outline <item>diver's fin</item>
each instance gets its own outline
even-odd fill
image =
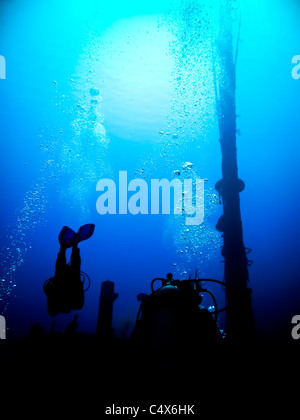
[[[77,233],[76,238],[77,243],[88,239],[92,236],[94,232],[95,226],[94,224],[86,224],[82,226],[81,226]]]
[[[77,240],[76,238],[76,234],[73,230],[66,226],[64,226],[60,232],[59,235],[59,242],[61,246],[67,248],[71,247],[75,244]]]

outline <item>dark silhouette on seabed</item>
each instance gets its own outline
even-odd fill
[[[102,281],[97,326],[95,334],[78,333],[78,313],[84,304],[84,294],[90,283],[89,276],[81,271],[81,261],[79,243],[90,238],[94,234],[95,224],[86,224],[76,233],[68,227],[64,226],[58,236],[60,247],[57,257],[54,276],[44,282],[43,288],[47,299],[48,313],[53,319],[51,331],[48,333],[37,323],[32,326],[27,337],[13,345],[10,356],[19,363],[27,364],[42,356],[48,367],[57,363],[68,364],[71,359],[76,361],[76,369],[89,369],[97,375],[98,381],[103,384],[103,392],[107,397],[115,395],[119,397],[138,395],[145,392],[145,386],[157,382],[152,394],[163,388],[165,394],[178,386],[178,379],[180,375],[187,378],[192,370],[195,375],[200,367],[202,372],[205,367],[199,360],[211,351],[213,347],[222,346],[223,338],[217,325],[216,319],[218,310],[215,301],[215,314],[211,313],[200,305],[202,300],[200,293],[211,293],[202,287],[198,278],[182,281],[174,280],[171,272],[164,278],[155,278],[151,284],[151,293],[138,295],[140,305],[134,329],[129,339],[115,336],[112,326],[114,300],[118,297],[114,289],[115,285],[111,280]],[[55,332],[56,317],[74,310],[74,318],[63,332]],[[67,248],[72,248],[70,263],[65,259]],[[183,378],[182,384],[186,382]]]
[[[80,270],[81,262],[78,244],[92,236],[95,228],[91,223],[81,227],[77,233],[65,226],[59,234],[60,250],[56,259],[55,276],[44,282],[44,291],[47,297],[49,315],[54,318],[49,334],[37,323],[32,326],[27,337],[14,345],[10,351],[9,357],[21,366],[30,366],[42,357],[43,361],[43,375],[51,375],[53,368],[63,371],[68,367],[77,375],[80,371],[85,373],[91,372],[101,390],[101,401],[133,401],[137,399],[145,400],[157,397],[184,399],[195,397],[199,398],[199,393],[210,392],[215,387],[218,375],[225,375],[226,369],[230,370],[232,366],[229,362],[232,350],[225,335],[218,328],[217,315],[228,308],[218,309],[214,296],[209,290],[202,287],[203,282],[215,282],[227,287],[223,282],[211,279],[198,279],[196,271],[195,277],[187,280],[175,280],[170,272],[164,278],[154,278],[151,284],[151,293],[138,295],[140,305],[134,329],[129,339],[115,336],[112,327],[113,305],[118,296],[114,289],[114,284],[111,280],[102,281],[96,334],[77,333],[79,313],[75,313],[72,321],[63,332],[55,332],[56,318],[61,313],[67,313],[80,310],[84,304],[85,283],[88,276]],[[202,293],[208,293],[214,301],[215,311],[211,313],[201,305]],[[67,264],[65,252],[67,248],[72,248],[71,263]],[[248,361],[247,370],[243,365],[243,373],[250,372],[252,364]],[[253,349],[250,342],[247,347]]]

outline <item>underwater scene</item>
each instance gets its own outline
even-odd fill
[[[150,2],[127,1],[65,0],[46,2],[34,0],[0,0],[0,92],[1,168],[2,178],[0,285],[1,344],[25,342],[29,336],[50,337],[77,334],[87,337],[138,343],[137,348],[162,355],[210,344],[249,342],[295,345],[300,342],[300,273],[299,173],[300,152],[299,119],[300,78],[300,3],[296,0],[154,0]]]

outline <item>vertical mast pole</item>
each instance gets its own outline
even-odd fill
[[[223,233],[223,243],[222,254],[224,258],[225,268],[224,276],[227,284],[226,297],[228,306],[227,315],[227,336],[229,341],[251,341],[255,335],[254,318],[251,303],[251,291],[248,287],[249,276],[248,269],[249,262],[243,240],[243,233],[240,206],[240,193],[244,188],[244,183],[238,177],[236,138],[236,65],[233,50],[232,17],[232,2],[226,0],[220,12],[220,34],[217,42],[218,56],[221,64],[220,68],[221,74],[216,84],[217,107],[222,159],[222,179],[216,183],[215,187],[221,197],[223,205],[223,213],[218,222],[216,228]]]

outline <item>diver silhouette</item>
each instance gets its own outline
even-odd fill
[[[185,370],[188,366],[194,369],[194,361],[193,354],[203,355],[211,350],[215,346],[223,343],[222,336],[216,321],[211,313],[200,305],[202,301],[201,293],[207,292],[211,294],[207,289],[202,288],[200,281],[214,281],[216,280],[204,279],[174,280],[172,274],[168,272],[166,279],[160,278],[153,279],[151,285],[152,294],[147,295],[137,295],[141,303],[137,316],[136,323],[130,339],[132,348],[138,363],[143,363],[142,358],[146,357],[148,363],[153,369],[171,373],[174,367]],[[162,282],[162,286],[154,291],[153,284],[158,280]]]
[[[81,271],[81,262],[80,251],[78,247],[79,242],[86,240],[92,236],[95,228],[95,224],[87,224],[80,227],[77,233],[65,225],[60,232],[58,237],[60,245],[60,249],[57,257],[55,269],[55,276],[47,280],[44,284],[44,291],[47,297],[48,307],[48,312],[50,316],[54,316],[60,313],[68,313],[72,310],[77,310],[82,308],[84,303],[84,290],[83,285],[86,274]],[[66,250],[72,247],[70,264],[67,263],[66,256]]]

